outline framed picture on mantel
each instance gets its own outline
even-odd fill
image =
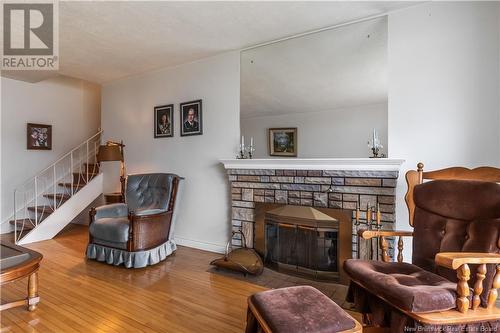
[[[269,128],[269,152],[270,156],[297,157],[297,128]]]

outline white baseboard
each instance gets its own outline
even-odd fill
[[[203,250],[210,252],[219,253],[224,253],[226,248],[225,244],[222,245],[218,244],[204,242],[187,239],[178,237],[174,237],[174,239],[177,245],[179,245],[193,248]]]

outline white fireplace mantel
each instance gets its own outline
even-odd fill
[[[370,170],[393,171],[399,171],[400,167],[405,160],[401,159],[381,158],[280,158],[278,159],[224,159],[220,161],[226,169],[275,169],[298,170]]]

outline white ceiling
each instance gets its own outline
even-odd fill
[[[268,41],[328,26],[334,25],[412,5],[408,2],[192,2],[91,2],[61,1],[59,9],[60,17],[60,74],[85,79],[93,82],[102,83],[158,68],[178,65],[231,50],[236,50]],[[46,73],[30,73],[31,80],[36,77],[43,78]],[[15,76],[22,78],[22,70],[15,73],[6,73],[11,77]]]
[[[387,77],[387,17],[385,17],[357,23],[273,44],[244,51],[241,56],[241,118],[297,113],[326,111],[362,105],[386,103],[388,98]]]

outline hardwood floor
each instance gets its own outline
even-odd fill
[[[44,255],[39,274],[39,292],[41,300],[36,311],[30,313],[22,307],[1,312],[1,332],[242,332],[245,326],[246,314],[246,299],[251,294],[266,289],[246,282],[207,272],[209,262],[218,256],[217,254],[183,247],[179,247],[175,255],[157,265],[143,269],[127,269],[84,259],[84,253],[87,242],[87,227],[74,225],[62,234],[51,240],[32,244],[27,247],[40,252]],[[26,296],[27,281],[23,280],[1,287],[2,302]]]

